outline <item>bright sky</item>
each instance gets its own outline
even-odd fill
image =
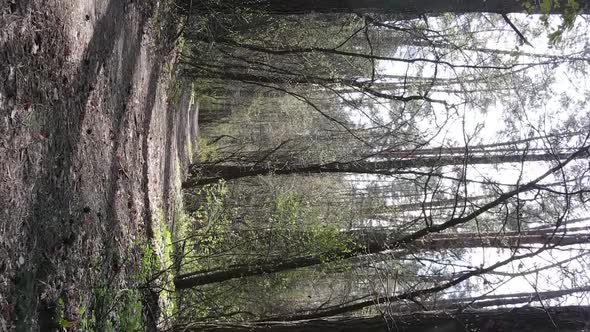
[[[589,93],[587,76],[580,74],[573,74],[568,66],[563,64],[548,71],[540,67],[527,71],[530,79],[536,81],[549,74],[553,79],[547,94],[539,94],[538,101],[533,100],[523,106],[520,119],[514,124],[523,139],[532,133],[536,136],[548,133],[562,126],[571,114],[575,114],[574,118],[581,121],[587,114],[586,100]],[[433,136],[432,146],[443,145],[456,146],[465,144],[464,133],[475,138],[470,145],[510,140],[498,133],[506,129],[505,112],[510,109],[509,105],[497,100],[483,111],[470,105],[462,105],[453,110],[450,120],[439,134]],[[565,278],[562,266],[527,276],[514,278],[495,276],[488,276],[489,285],[481,278],[471,278],[470,283],[480,289],[478,294],[486,293],[499,294],[555,290],[590,285],[587,275],[589,261],[587,257],[564,264],[571,273]],[[579,52],[587,48],[590,41],[588,34],[575,32],[576,28],[585,32],[582,21],[580,18],[574,32],[566,33],[564,40],[574,35],[577,42],[573,45],[558,47],[549,46],[546,32],[542,32],[536,37],[528,31],[539,25],[539,18],[522,15],[509,16],[517,26],[523,27],[523,32],[533,46],[519,46],[521,51],[538,54],[562,55]],[[485,177],[505,183],[514,183],[522,175],[521,184],[537,177],[546,171],[550,166],[548,162],[530,162],[521,174],[521,164],[502,164],[499,169],[490,165],[477,165],[468,169],[468,177],[475,179]],[[546,251],[538,256],[508,265],[500,270],[506,272],[517,272],[549,265],[590,250],[589,245],[579,245],[556,250]],[[487,266],[508,257],[512,253],[508,250],[489,248],[470,250],[463,260],[453,259],[453,263],[468,266]],[[423,75],[428,78],[434,74],[434,65],[425,66],[420,73],[415,65],[382,61],[378,63],[379,73],[387,75]],[[515,49],[518,42],[515,34],[490,32],[486,39],[487,43],[481,47],[511,51]],[[455,78],[456,73],[461,73],[461,68],[453,72],[443,66],[438,66],[438,78]],[[580,298],[578,294],[563,298],[567,304],[590,303],[587,294]],[[455,95],[432,93],[430,98],[443,99],[450,103],[459,103],[460,99]],[[423,132],[430,132],[433,126],[428,120],[419,124]],[[358,123],[370,125],[369,121],[360,114],[352,118]],[[587,210],[582,211],[572,211],[572,216],[590,216]],[[441,115],[447,113],[443,105],[435,105],[435,111]],[[407,58],[406,49],[400,49],[394,56]],[[472,195],[481,194],[481,189],[473,185],[470,191]],[[383,118],[387,118],[388,103],[381,106]],[[360,178],[377,180],[377,177],[365,176],[351,176],[351,180]],[[555,27],[560,23],[560,18],[552,18],[550,26]],[[521,57],[520,62],[535,61],[531,58]],[[427,266],[423,268],[425,273],[434,266]],[[549,178],[547,182],[553,182],[557,178]],[[433,19],[430,26],[437,26]],[[564,103],[567,98],[570,102]]]

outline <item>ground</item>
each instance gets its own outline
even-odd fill
[[[145,323],[150,330],[162,322],[171,300],[141,288],[150,269],[166,265],[166,241],[170,241],[169,228],[173,227],[179,208],[179,183],[190,160],[196,136],[196,105],[192,102],[190,84],[180,82],[173,76],[177,49],[175,41],[179,27],[173,4],[168,1],[110,0],[0,0],[0,331],[59,330],[133,330]]]

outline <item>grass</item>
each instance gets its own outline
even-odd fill
[[[108,272],[99,274],[91,283],[93,291],[90,301],[86,302],[81,300],[78,309],[78,321],[70,322],[63,315],[63,310],[59,311],[60,306],[58,301],[56,320],[63,327],[75,325],[75,331],[145,331],[147,326],[146,312],[143,307],[146,302],[145,284],[160,270],[161,265],[152,243],[144,239],[135,244],[136,251],[141,260],[139,266],[135,266],[135,272],[128,276],[127,282],[121,287],[114,287],[117,276]],[[121,264],[121,259],[117,253],[113,253],[112,260],[114,264]]]
[[[94,300],[91,304],[91,309],[88,313],[89,317],[89,324],[87,327],[87,331],[113,331],[114,329],[112,322],[108,317],[110,312],[115,308],[111,308],[112,304],[112,300],[115,296],[111,288],[107,279],[105,278],[99,280],[99,284],[95,288],[93,294]]]
[[[96,318],[94,314],[87,315],[88,309],[86,305],[82,304],[79,309],[80,318],[78,326],[79,327],[81,331],[91,331],[94,326],[95,326],[96,322]]]
[[[150,287],[158,291],[158,304],[160,311],[159,323],[166,323],[174,314],[176,306],[173,268],[173,253],[172,234],[164,219],[165,213],[162,209],[153,212],[152,224],[154,235],[151,245],[145,248],[144,257],[142,261],[142,266],[143,274],[152,280]],[[157,276],[155,279],[150,276]]]
[[[119,322],[119,327],[121,331],[143,331],[145,326],[143,314],[143,310],[142,295],[139,290],[133,289],[127,291],[124,296],[123,307],[118,316]]]

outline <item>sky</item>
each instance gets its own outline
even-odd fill
[[[472,137],[471,145],[481,143],[490,143],[509,140],[505,132],[511,125],[521,138],[546,134],[561,128],[568,120],[586,121],[589,109],[586,104],[589,94],[589,81],[584,73],[573,73],[569,65],[564,64],[550,68],[536,68],[525,72],[531,82],[538,82],[541,78],[549,76],[551,81],[546,93],[530,96],[516,85],[509,101],[495,100],[485,107],[479,108],[467,103],[448,110],[444,105],[434,105],[434,110],[441,118],[448,114],[450,118],[441,131],[431,136],[431,146],[460,146],[466,144],[466,137]],[[590,263],[590,257],[585,257],[539,273],[515,278],[489,276],[485,282],[483,278],[473,278],[469,281],[476,291],[473,295],[486,293],[499,294],[553,290],[590,285],[588,267]],[[480,47],[510,51],[518,49],[523,52],[538,54],[563,55],[585,51],[590,40],[585,30],[586,20],[579,17],[576,27],[564,35],[564,40],[575,39],[575,45],[560,44],[556,46],[549,44],[546,29],[535,35],[532,31],[541,26],[539,17],[513,14],[509,17],[522,31],[531,45],[519,45],[518,37],[508,29],[500,33],[488,32]],[[468,177],[474,179],[487,178],[505,183],[525,183],[543,174],[552,165],[547,162],[529,162],[523,168],[521,164],[485,165],[476,165],[467,169]],[[537,256],[510,264],[500,270],[506,272],[520,272],[548,265],[590,251],[590,245],[578,245],[556,250],[545,251]],[[493,248],[470,249],[462,259],[454,259],[454,263],[469,266],[487,266],[510,256],[512,251]],[[419,68],[414,65],[396,62],[380,61],[377,66],[381,75],[423,75],[430,78],[435,72],[434,64]],[[559,299],[564,304],[590,304],[588,294],[578,294]],[[438,78],[452,78],[468,70],[446,68],[440,66],[436,69]],[[433,93],[430,97],[444,100],[452,104],[458,104],[462,101],[455,94]],[[349,110],[353,115],[353,120],[360,125],[372,125],[362,114]],[[432,133],[433,123],[427,119],[418,124],[423,133]],[[480,25],[474,24],[474,29],[479,29],[493,21],[495,25],[506,23],[495,21],[493,17],[481,18]],[[572,217],[590,217],[586,208],[570,212]],[[390,103],[385,103],[379,107],[382,118],[387,120]],[[411,52],[404,48],[399,48],[394,56],[407,58]],[[369,179],[380,181],[377,176],[351,176],[348,180]],[[560,22],[560,17],[551,17],[550,26],[553,30]],[[478,186],[471,186],[471,195],[483,194]],[[580,141],[563,142],[565,146],[576,146]],[[520,62],[534,61],[533,57],[521,57]],[[424,268],[425,273],[433,267],[427,264]],[[577,225],[590,227],[590,223],[586,222]],[[437,25],[435,18],[430,23],[431,27]],[[547,183],[560,179],[549,177]],[[564,277],[564,267],[571,273]],[[510,112],[512,120],[506,115]],[[509,103],[516,100],[521,102]]]

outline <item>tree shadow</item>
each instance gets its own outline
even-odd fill
[[[143,220],[148,238],[154,238],[152,204],[151,204],[149,183],[150,175],[149,165],[150,133],[154,116],[154,110],[156,103],[157,90],[161,71],[161,63],[158,61],[159,57],[156,57],[156,61],[151,68],[146,95],[143,105],[144,105],[143,138],[141,143],[142,157],[144,162],[142,166],[141,175],[143,191],[143,214],[144,220]],[[147,323],[146,327],[147,331],[157,331],[157,321],[159,316],[158,293],[148,288],[146,308]],[[168,119],[173,118],[166,112],[166,117],[167,127],[171,125],[167,122],[173,122]]]
[[[198,124],[199,105],[196,101],[191,107],[190,114],[190,136],[193,142],[194,146],[192,153],[193,153],[193,158],[196,157],[197,152],[198,148],[198,133],[199,135]],[[193,162],[193,160],[190,161]]]
[[[192,136],[193,128],[191,114],[192,116],[191,93],[190,84],[184,82],[181,95],[178,106],[177,120],[178,126],[178,131],[176,135],[176,142],[178,150],[178,154],[181,180],[184,180],[184,175],[188,168],[193,150],[194,150],[195,136]]]
[[[31,217],[26,223],[27,231],[26,237],[27,249],[31,254],[31,262],[17,272],[15,298],[16,305],[17,331],[29,331],[35,315],[39,315],[39,324],[42,331],[55,329],[51,316],[45,313],[54,304],[48,303],[38,303],[45,281],[57,273],[55,261],[50,258],[51,254],[64,247],[66,251],[61,259],[68,260],[68,250],[77,250],[67,246],[85,225],[80,221],[90,216],[102,225],[95,226],[108,232],[97,232],[106,249],[101,269],[109,274],[113,251],[108,250],[113,240],[108,230],[113,228],[117,222],[115,202],[120,170],[116,158],[124,137],[123,120],[127,112],[127,104],[140,51],[143,32],[148,17],[139,12],[146,9],[140,5],[127,5],[127,1],[113,0],[107,3],[103,16],[96,22],[92,36],[83,54],[83,61],[60,93],[61,98],[52,105],[52,110],[44,115],[43,130],[48,138],[44,155],[37,172],[29,168],[27,176],[33,184],[34,196],[30,209]],[[70,172],[80,161],[80,144],[84,120],[89,116],[87,105],[102,71],[108,78],[106,86],[108,97],[99,112],[104,112],[113,129],[112,146],[109,154],[104,156],[104,165],[110,165],[110,171],[105,175],[106,200],[91,200],[79,189],[81,179],[70,176]]]
[[[172,228],[175,222],[176,196],[173,180],[178,177],[182,178],[185,171],[186,160],[188,160],[188,154],[187,149],[189,146],[188,120],[191,97],[190,84],[187,82],[181,82],[180,93],[178,100],[170,100],[167,111],[167,119],[165,145],[164,170],[163,174],[162,199],[167,219]]]

